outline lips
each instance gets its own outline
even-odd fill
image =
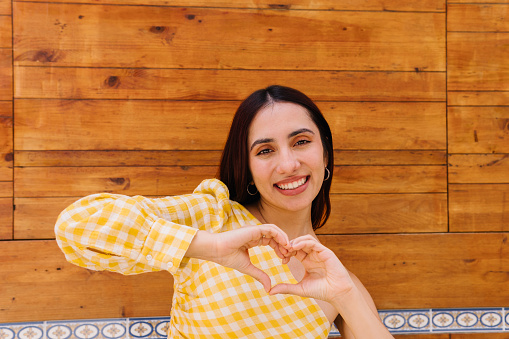
[[[298,188],[302,186],[307,182],[308,178],[309,177],[303,177],[303,178],[296,180],[295,181],[282,184],[276,184],[275,186],[282,190],[292,190]]]

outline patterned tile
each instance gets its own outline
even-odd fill
[[[485,308],[481,309],[447,309],[433,310],[432,320],[433,332],[445,332],[449,333],[458,332],[466,332],[470,333],[477,332],[501,332],[506,330],[504,323],[504,310],[501,308]]]
[[[45,334],[45,326],[44,322],[28,322],[24,323],[18,323],[4,324],[0,324],[0,339],[43,339]]]
[[[46,329],[47,339],[114,339],[127,338],[127,319],[96,319],[98,320],[64,321],[50,321],[46,322]]]
[[[422,309],[418,310],[403,310],[381,311],[379,313],[380,317],[385,325],[391,332],[396,334],[411,333],[429,333],[431,330],[431,309]]]
[[[170,317],[160,317],[156,318],[129,318],[129,334],[131,338],[166,338]]]

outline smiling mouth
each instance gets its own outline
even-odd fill
[[[282,184],[276,184],[275,186],[280,189],[285,190],[290,190],[295,189],[303,185],[307,182],[309,177],[305,177],[303,178],[302,178],[293,182]]]

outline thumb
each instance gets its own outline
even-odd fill
[[[271,289],[271,281],[268,275],[264,272],[256,267],[252,264],[250,264],[250,265],[244,268],[241,272],[249,275],[261,283],[268,294]]]
[[[290,294],[305,297],[301,288],[298,284],[289,284],[284,283],[276,285],[270,290],[270,295],[281,294]]]

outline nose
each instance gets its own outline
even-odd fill
[[[296,155],[290,150],[281,150],[279,156],[279,162],[276,170],[280,174],[286,174],[293,173],[300,168],[301,164],[300,161]]]

